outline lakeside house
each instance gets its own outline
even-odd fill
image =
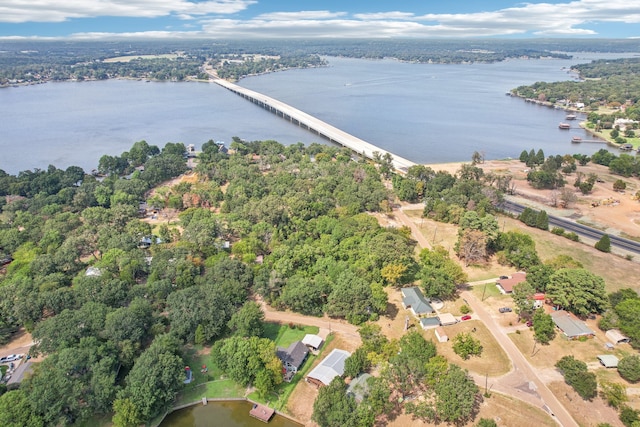
[[[284,380],[289,383],[293,377],[304,363],[309,355],[309,349],[300,341],[296,341],[290,345],[287,349],[280,347],[277,348],[276,353],[277,357],[281,360],[283,366]]]
[[[352,354],[347,351],[339,349],[335,349],[325,358],[307,375],[306,380],[308,383],[316,385],[318,387],[328,385],[335,377],[344,375],[344,368],[345,360]]]

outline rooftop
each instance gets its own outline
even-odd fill
[[[344,362],[351,354],[345,350],[335,349],[308,374],[308,377],[315,379],[327,385],[337,376],[343,375],[344,371]]]
[[[278,347],[276,351],[277,357],[284,363],[288,363],[292,365],[297,369],[301,366],[307,356],[309,352],[308,348],[300,341],[296,341],[290,345],[287,349],[281,348],[283,347]]]
[[[607,368],[614,368],[618,366],[618,361],[619,361],[617,357],[613,355],[598,355],[597,357],[602,365],[606,367]]]
[[[496,282],[504,291],[506,293],[510,293],[513,291],[513,287],[518,284],[526,280],[526,273],[522,272],[518,272],[513,274],[510,278],[504,279],[500,279]]]
[[[403,297],[403,303],[406,308],[411,308],[416,315],[433,313],[434,311],[433,307],[429,303],[424,296],[418,287],[410,287],[401,289]]]
[[[567,337],[571,338],[583,336],[589,336],[594,335],[594,332],[583,322],[578,319],[573,315],[563,310],[559,310],[552,313],[551,315],[556,326],[563,331],[563,332]]]

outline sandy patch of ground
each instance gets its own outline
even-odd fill
[[[613,408],[608,406],[599,396],[591,401],[585,401],[569,386],[563,382],[554,382],[547,385],[551,390],[578,423],[582,426],[594,427],[603,422],[607,422],[615,427],[625,427],[619,419],[617,411]]]
[[[636,178],[627,178],[611,174],[607,167],[590,163],[585,166],[578,166],[577,171],[586,174],[595,173],[603,182],[596,183],[591,194],[583,195],[577,190],[576,195],[579,199],[567,209],[553,208],[551,204],[553,190],[538,190],[531,187],[526,180],[527,173],[529,169],[526,165],[518,160],[493,160],[477,165],[486,172],[512,175],[515,185],[516,196],[526,200],[534,207],[545,209],[554,215],[568,217],[588,223],[592,222],[594,226],[608,231],[614,234],[625,233],[631,236],[640,237],[640,202],[631,198],[640,188],[640,180]],[[461,163],[432,164],[428,166],[437,171],[442,170],[453,174],[460,169]],[[627,185],[624,194],[614,191],[612,183],[621,178]],[[567,188],[576,189],[572,186],[576,178],[575,172],[565,177]],[[597,207],[592,207],[593,202],[601,202],[607,200],[616,200],[620,203],[616,205],[601,205]]]
[[[4,356],[17,353],[22,354],[26,354],[34,343],[31,334],[27,332],[22,328],[13,336],[11,341],[5,345],[0,347],[0,356]]]

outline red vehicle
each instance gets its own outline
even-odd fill
[[[532,327],[533,326],[533,322],[530,320],[526,322],[526,326],[528,327]]]
[[[469,320],[471,319],[471,315],[465,315],[461,317],[461,320],[464,321]]]

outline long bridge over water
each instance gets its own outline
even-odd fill
[[[237,85],[212,75],[213,82],[239,95],[257,105],[296,125],[308,130],[330,141],[351,149],[354,152],[363,155],[368,158],[373,159],[376,152],[381,156],[391,155],[393,167],[398,170],[406,172],[409,167],[416,165],[415,163],[376,146],[337,128],[317,118],[276,99],[260,93]]]

